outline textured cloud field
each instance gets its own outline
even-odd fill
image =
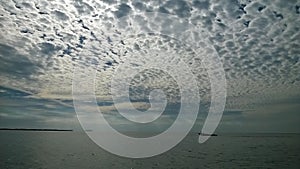
[[[205,28],[209,33],[209,39],[218,53],[223,64],[227,80],[227,109],[249,110],[258,109],[264,112],[259,106],[281,103],[296,105],[293,111],[300,108],[296,100],[300,99],[300,65],[299,61],[300,47],[300,2],[295,0],[286,1],[282,0],[267,0],[213,1],[200,0],[186,1],[182,0],[158,1],[132,1],[122,0],[118,1],[76,0],[54,0],[50,1],[42,0],[2,0],[0,4],[0,68],[1,86],[16,89],[30,93],[30,98],[39,98],[59,100],[71,100],[73,70],[75,66],[97,67],[96,88],[96,93],[100,100],[110,100],[110,81],[116,68],[135,52],[142,54],[150,53],[153,48],[168,52],[172,52],[180,57],[188,64],[197,78],[201,97],[209,99],[209,80],[205,68],[201,63],[190,48],[176,39],[154,34],[125,36],[122,25],[118,25],[119,20],[126,15],[132,16],[134,20],[142,25],[149,19],[146,12],[159,12],[173,15],[196,26],[199,30]],[[166,73],[154,70],[150,70],[140,73],[132,82],[132,98],[138,100],[144,100],[152,88],[162,88],[170,98],[177,98],[179,89],[174,80]],[[160,30],[169,27],[168,23],[157,21]]]

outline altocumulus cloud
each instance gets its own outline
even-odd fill
[[[134,52],[139,51],[149,52],[153,48],[159,48],[168,51],[175,51],[187,63],[198,78],[201,97],[209,101],[209,81],[204,67],[200,61],[194,60],[195,54],[175,39],[153,35],[135,36],[117,42],[114,37],[121,37],[116,24],[121,17],[128,15],[135,14],[135,19],[142,24],[149,19],[144,12],[159,12],[173,15],[188,21],[197,27],[209,30],[209,38],[220,57],[226,72],[228,95],[227,110],[250,110],[260,109],[261,106],[284,102],[288,105],[298,99],[300,94],[299,85],[300,59],[299,10],[299,1],[269,0],[264,1],[260,0],[251,1],[245,0],[221,1],[213,0],[143,1],[121,2],[117,1],[65,0],[56,1],[36,0],[30,0],[18,1],[9,0],[0,2],[0,60],[0,85],[10,88],[16,88],[43,99],[71,100],[71,90],[72,76],[74,65],[91,66],[97,67],[96,92],[100,99],[110,99],[110,81],[116,67]],[[145,71],[136,77],[132,84],[134,99],[138,101],[145,99],[143,91],[159,87],[168,92],[168,96],[176,99],[178,94],[178,88],[170,78],[161,72],[153,71]],[[167,24],[158,22],[162,30]],[[53,117],[60,117],[59,113],[52,112]],[[232,115],[240,116],[244,113],[228,113]],[[82,55],[83,49],[88,52]],[[0,96],[8,102],[6,97]],[[294,112],[297,106],[290,111]],[[7,106],[3,103],[2,108]]]

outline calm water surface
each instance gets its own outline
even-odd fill
[[[129,159],[116,156],[109,153],[103,150],[96,145],[82,132],[48,132],[0,131],[0,168],[3,169],[108,169],[112,168],[121,169],[159,168],[163,169],[172,168],[190,168],[194,169],[201,168],[276,168],[284,169],[289,168],[300,168],[300,135],[291,134],[263,135],[225,135],[216,137],[212,137],[209,141],[203,144],[197,144],[197,134],[191,134],[177,146],[171,150],[161,155],[155,157],[144,159]]]

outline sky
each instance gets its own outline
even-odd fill
[[[112,100],[110,88],[111,81],[117,68],[128,58],[134,58],[134,54],[147,55],[157,48],[163,52],[172,52],[188,64],[196,78],[201,100],[199,115],[194,130],[200,130],[207,114],[207,108],[210,103],[210,81],[204,65],[197,58],[197,54],[184,43],[175,38],[162,36],[155,34],[126,34],[126,26],[117,24],[127,16],[134,21],[132,26],[136,28],[153,19],[147,12],[157,12],[174,16],[183,21],[192,24],[198,30],[206,30],[208,39],[217,53],[225,71],[227,96],[225,109],[217,132],[300,132],[300,118],[299,114],[300,106],[300,30],[300,1],[294,0],[226,0],[221,1],[191,0],[149,1],[131,0],[54,0],[50,1],[42,0],[5,0],[0,2],[0,127],[21,128],[49,128],[80,129],[73,104],[72,91],[72,80],[75,67],[91,67],[97,70],[95,81],[95,90],[98,107],[113,127],[129,130],[147,130],[163,131],[173,122],[177,115],[179,107],[178,103],[179,91],[178,86],[172,77],[165,72],[157,70],[146,70],[135,76],[131,83],[130,92],[134,107],[140,110],[145,110],[149,108],[148,97],[151,90],[160,88],[166,93],[169,103],[162,117],[153,123],[138,126],[127,121],[118,114]],[[157,20],[157,28],[147,27],[150,31],[164,30],[172,24]],[[119,106],[126,109],[130,103],[124,103]],[[178,26],[171,30],[180,31],[182,27]],[[203,57],[209,53],[202,53]],[[133,73],[129,71],[125,74]]]

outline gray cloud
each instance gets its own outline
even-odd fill
[[[14,89],[4,87],[0,86],[0,127],[19,127],[30,128],[34,127],[41,128],[45,128],[49,127],[52,128],[74,128],[79,129],[79,127],[76,123],[75,113],[73,108],[67,107],[52,100],[43,99],[39,98],[30,98],[31,94],[21,91]]]
[[[197,26],[209,28],[211,35],[211,39],[223,62],[228,80],[234,82],[229,84],[230,88],[237,85],[242,88],[241,81],[248,81],[252,84],[263,85],[267,87],[279,86],[283,83],[287,83],[294,87],[300,79],[294,74],[299,70],[299,26],[297,26],[297,2],[290,2],[281,7],[280,1],[273,4],[268,1],[256,1],[252,2],[244,1],[221,2],[211,1],[167,1],[163,3],[136,1],[132,3],[119,3],[111,1],[103,4],[94,2],[90,4],[77,0],[67,9],[63,7],[63,3],[42,1],[18,3],[13,1],[2,5],[2,14],[8,17],[1,23],[6,25],[13,24],[11,12],[18,21],[6,35],[4,30],[2,35],[4,39],[10,39],[10,44],[16,43],[21,37],[29,41],[23,48],[16,46],[15,48],[24,50],[28,53],[23,54],[36,64],[42,60],[27,54],[29,53],[36,54],[34,46],[38,44],[41,54],[46,55],[47,60],[43,61],[47,69],[54,69],[59,74],[66,69],[71,70],[71,66],[67,64],[59,66],[58,64],[80,60],[98,65],[100,70],[107,71],[116,67],[125,58],[119,57],[125,53],[115,51],[127,50],[125,55],[130,55],[130,50],[134,51],[137,46],[142,47],[150,44],[154,46],[163,47],[160,43],[164,43],[168,50],[177,50],[178,44],[172,47],[173,43],[168,40],[146,41],[142,44],[130,46],[131,41],[124,45],[114,46],[102,48],[99,43],[92,48],[84,45],[90,44],[90,41],[104,43],[107,39],[108,45],[120,43],[113,40],[112,36],[119,36],[118,34],[98,27],[101,22],[109,27],[117,21],[109,14],[115,14],[117,18],[127,15],[133,11],[137,10],[145,12],[150,10],[155,11],[165,10],[172,14],[188,19]],[[89,48],[94,56],[79,56],[82,47]],[[250,94],[258,86],[254,85],[252,89],[244,90],[250,92],[245,94]],[[50,6],[57,6],[56,10],[50,10]],[[189,58],[182,55],[182,58],[189,62]],[[177,52],[182,52],[187,49],[183,48]],[[54,13],[54,17],[49,17],[50,13]],[[148,19],[141,14],[142,19]],[[87,17],[81,20],[79,16]],[[232,95],[238,95],[239,90]],[[54,55],[52,59],[47,56]],[[62,57],[56,59],[55,55]],[[9,62],[14,62],[11,57]],[[195,63],[194,67],[200,67]],[[19,30],[24,33],[18,34]],[[81,37],[85,37],[84,42]]]
[[[30,74],[31,75],[35,74],[38,67],[31,62],[27,57],[21,54],[13,47],[9,46],[5,44],[0,44],[0,60],[1,58],[0,67],[0,75],[1,73],[3,77],[4,76],[12,78],[21,78],[23,77],[30,78]]]
[[[117,11],[115,13],[116,17],[119,18],[123,17],[129,14],[131,10],[131,7],[126,4],[121,4],[120,6],[119,4]]]
[[[145,12],[153,11],[171,14],[189,22],[200,28],[206,28],[209,32],[209,39],[218,53],[225,69],[228,87],[228,108],[241,110],[254,108],[260,102],[266,103],[275,98],[281,100],[299,97],[300,69],[299,56],[300,50],[299,1],[262,0],[248,1],[241,0],[221,1],[192,0],[188,1],[121,1],[89,1],[77,0],[72,2],[67,0],[57,1],[46,1],[42,0],[17,2],[19,1],[10,1],[0,2],[0,35],[1,39],[0,52],[0,70],[1,80],[0,85],[16,87],[46,98],[70,99],[73,68],[77,65],[97,67],[96,94],[102,97],[110,96],[109,86],[114,70],[135,52],[145,55],[153,49],[160,49],[164,51],[173,51],[185,61],[196,75],[202,98],[209,98],[210,83],[205,68],[199,60],[195,60],[195,52],[185,44],[173,38],[156,35],[134,35],[124,38],[123,31],[127,26],[117,24],[120,18],[124,16],[134,14],[135,26],[145,30],[156,29],[147,24],[148,18]],[[146,93],[153,88],[161,87],[171,96],[177,97],[177,87],[170,78],[154,71],[149,71],[140,74],[132,83],[132,94],[139,97],[142,91]],[[171,25],[172,21],[164,22],[157,21],[158,28],[162,32]],[[184,27],[176,26],[170,31],[179,32],[184,32]],[[135,100],[144,99],[144,96]]]

